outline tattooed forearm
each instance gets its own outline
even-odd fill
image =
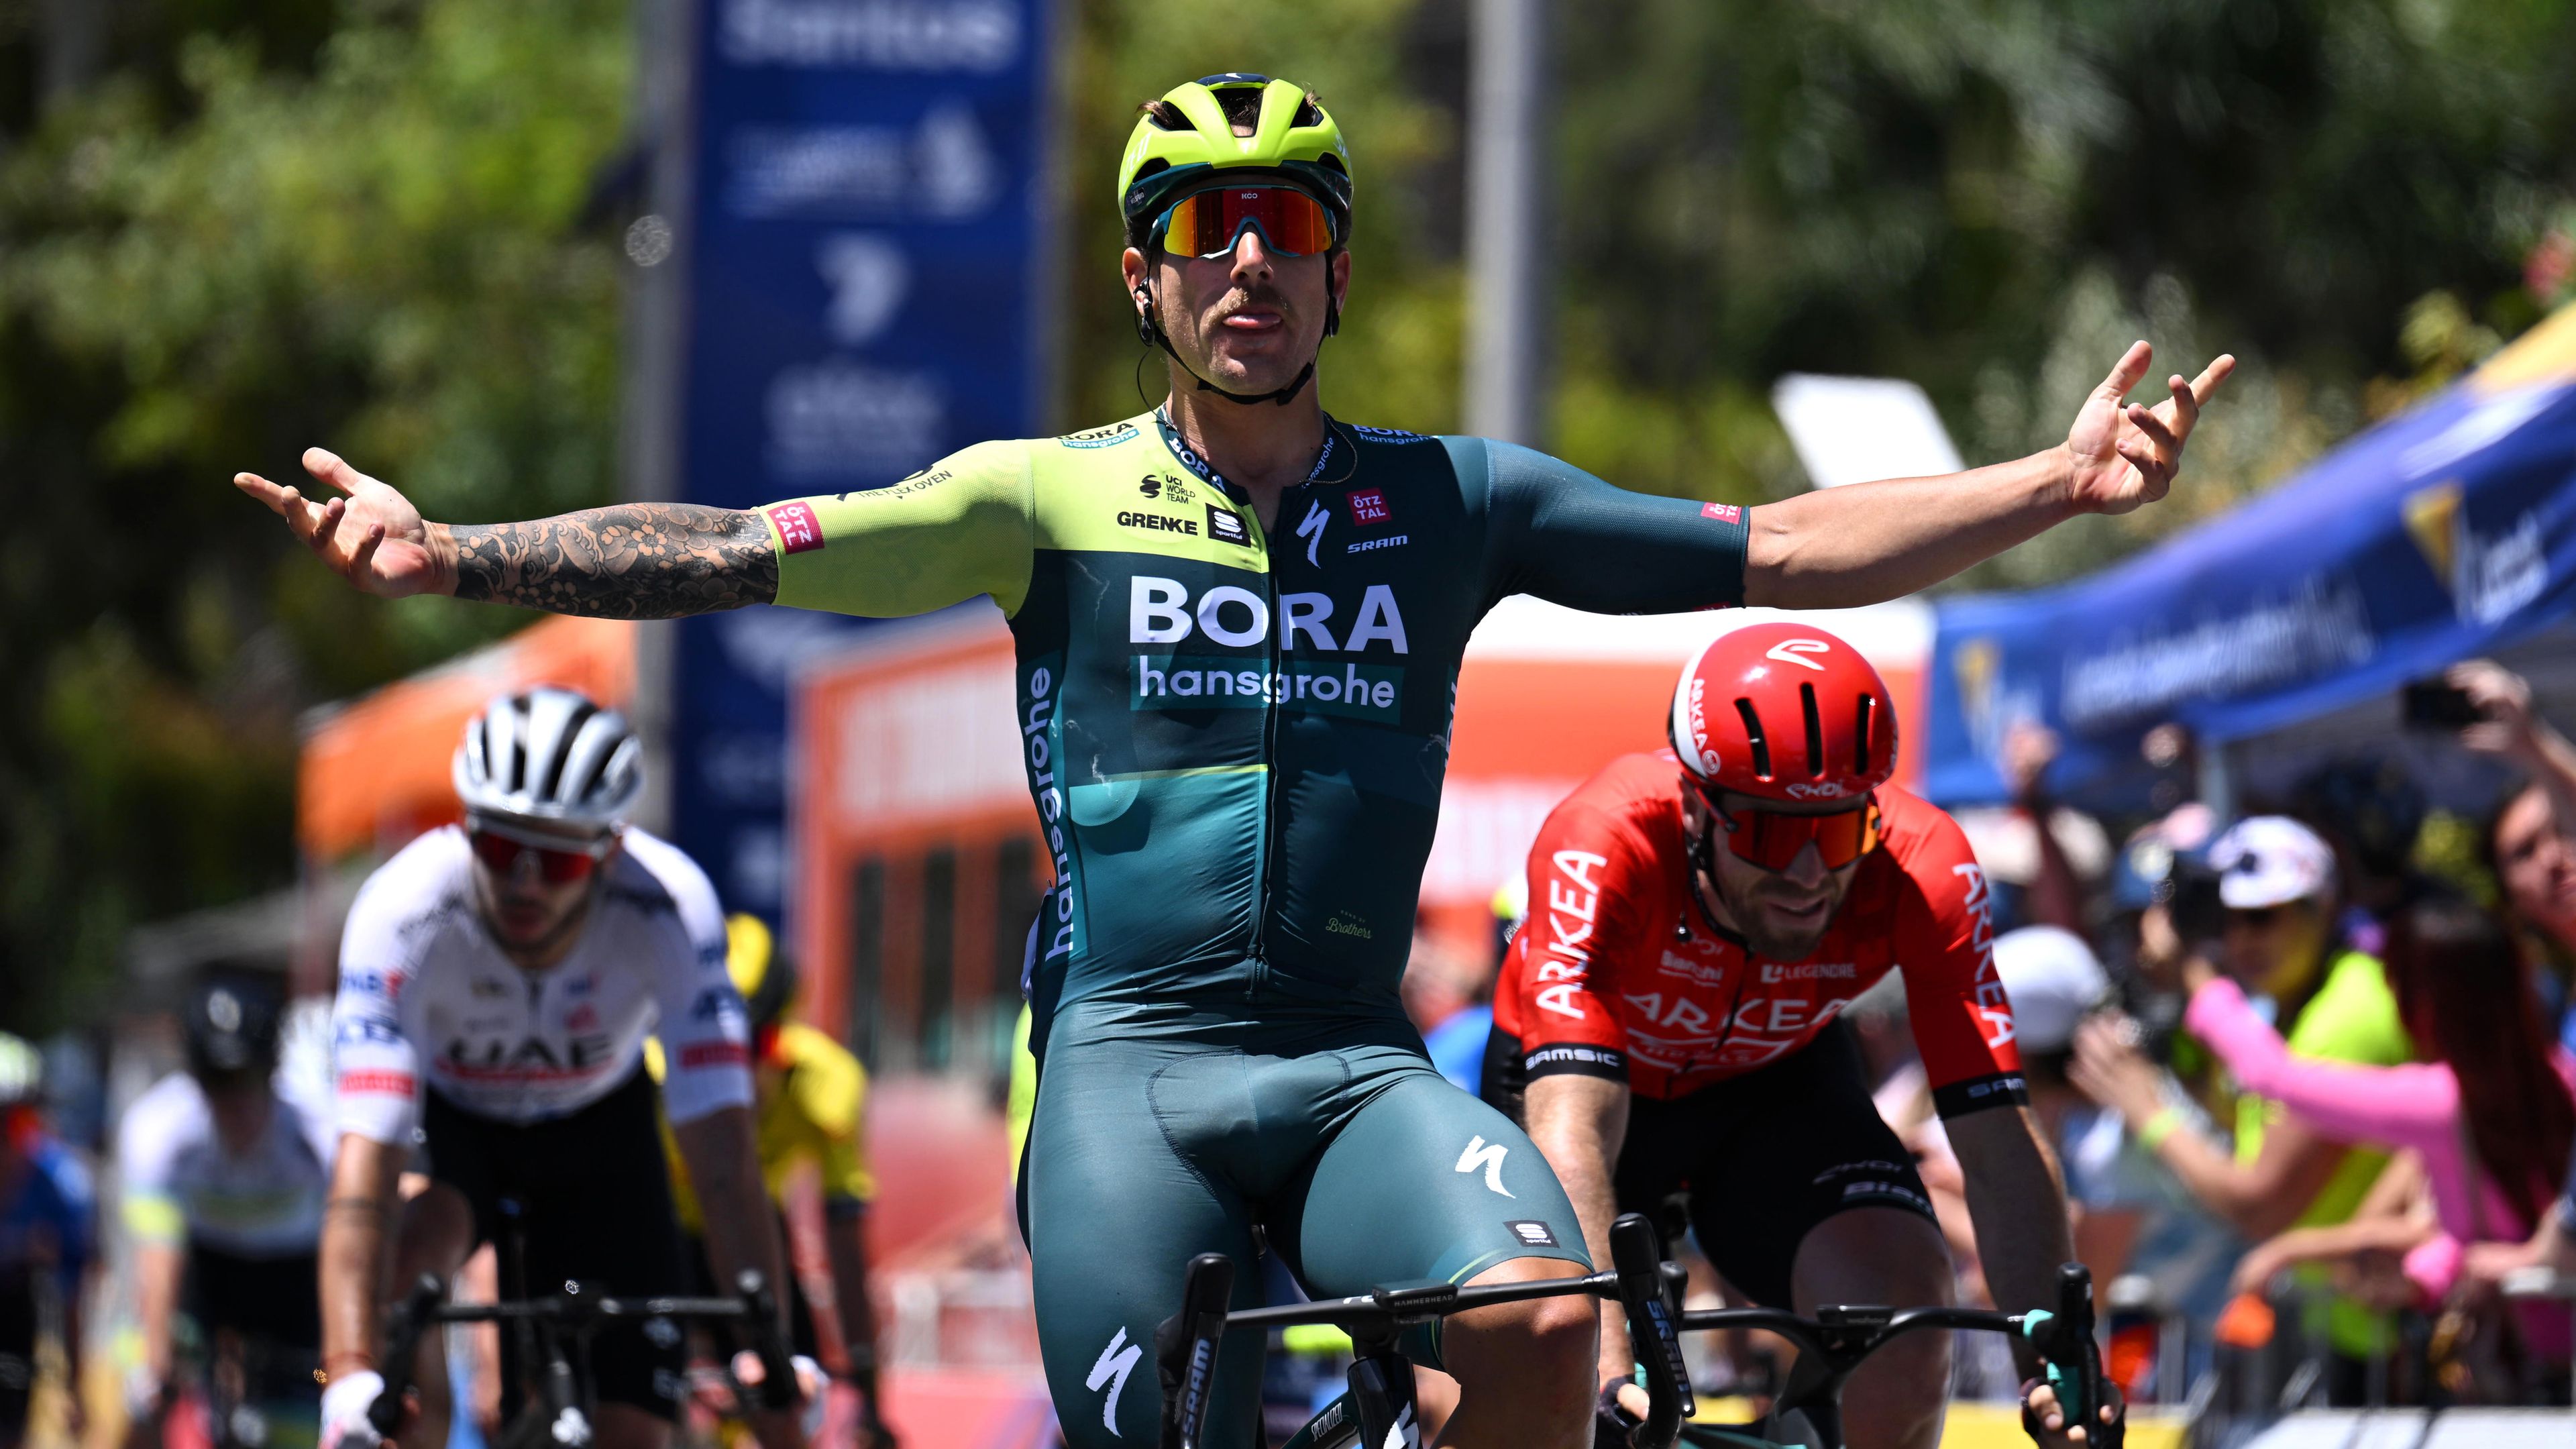
[[[681,504],[626,504],[517,524],[448,526],[456,556],[456,597],[520,605],[558,613],[611,618],[671,618],[770,602],[777,593],[779,568],[767,527],[757,513]]]

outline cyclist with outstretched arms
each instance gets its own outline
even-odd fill
[[[1684,667],[1668,719],[1670,747],[1610,763],[1550,812],[1528,856],[1530,912],[1501,969],[1484,1094],[1521,1120],[1566,1187],[1597,1255],[1618,1211],[1652,1212],[1687,1187],[1694,1235],[1724,1278],[1753,1302],[1809,1315],[1826,1303],[1947,1304],[1953,1266],[1910,1154],[1880,1117],[1842,1009],[1889,971],[1901,968],[1912,1031],[1963,1174],[1985,1273],[1997,1305],[2011,1312],[2054,1305],[2058,1266],[2073,1257],[2063,1194],[2029,1118],[2008,997],[1994,968],[1990,889],[1961,831],[1943,812],[1893,785],[1898,721],[1876,668],[1840,638],[1806,623],[1764,623],[1720,635]],[[1928,1449],[1938,1441],[1949,1381],[1947,1338],[1926,1333],[1891,1344],[1850,1384],[1845,1429],[1859,1449]],[[1632,1365],[1623,1323],[1604,1321],[1601,1367],[1605,1419]]]
[[[334,1023],[338,1143],[321,1244],[325,1433],[347,1446],[373,1442],[366,1415],[384,1383],[377,1355],[385,1285],[453,1275],[480,1243],[501,1246],[504,1292],[553,1293],[569,1279],[596,1296],[643,1297],[685,1293],[687,1280],[643,1043],[658,1031],[671,1066],[659,1094],[693,1178],[715,1267],[727,1282],[747,1267],[780,1284],[783,1258],[754,1157],[746,1013],[727,975],[724,920],[706,875],[676,848],[625,822],[642,784],[639,743],[622,716],[566,689],[538,688],[496,699],[469,723],[452,771],[467,819],[416,838],[362,885],[344,930]],[[586,1354],[600,1449],[661,1449],[686,1394],[681,1333],[670,1323],[623,1321],[597,1331]],[[420,1343],[420,1414],[397,1434],[407,1444],[444,1446],[451,1412],[440,1334]],[[766,1449],[801,1444],[792,1415],[773,1411],[752,1420]],[[405,1203],[396,1188],[406,1166],[427,1174],[429,1187]],[[504,1396],[535,1367],[517,1364],[504,1334]]]
[[[1467,1281],[1563,1276],[1587,1258],[1570,1205],[1517,1127],[1432,1072],[1396,996],[1445,765],[1454,684],[1468,632],[1493,602],[1519,592],[1602,613],[1674,611],[1738,604],[1855,605],[1918,589],[2082,511],[2127,511],[2164,493],[2197,410],[2231,365],[2224,358],[2153,411],[2120,403],[2149,361],[2140,343],[2087,401],[2065,446],[1973,473],[1839,489],[1753,509],[1625,493],[1545,455],[1499,442],[1356,427],[1322,412],[1313,379],[1351,281],[1352,178],[1339,132],[1318,100],[1291,82],[1227,74],[1180,86],[1147,105],[1121,165],[1122,277],[1141,337],[1168,354],[1169,398],[1152,412],[1061,438],[978,444],[889,487],[738,510],[641,503],[513,525],[430,524],[393,488],[316,449],[305,466],[339,494],[322,503],[247,473],[236,480],[356,586],[381,594],[436,592],[578,613],[657,618],[769,602],[871,615],[911,615],[989,594],[1016,637],[1019,724],[1034,803],[1056,867],[1031,984],[1041,1073],[1023,1180],[1043,1354],[1063,1427],[1082,1449],[1153,1437],[1159,1392],[1140,1364],[1195,1252],[1254,1253],[1254,1229],[1318,1293],[1428,1277]],[[1588,1430],[1594,1315],[1556,1299],[1462,1316],[1416,1351],[1463,1381],[1452,1442],[1575,1445]],[[1257,1364],[1227,1359],[1216,1414],[1228,1443],[1249,1442]]]

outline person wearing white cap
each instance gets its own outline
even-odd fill
[[[2231,826],[2210,848],[2226,918],[2218,964],[2248,992],[2269,998],[2291,1051],[2303,1057],[2393,1067],[2414,1054],[2380,961],[2340,943],[2335,935],[2336,887],[2333,851],[2314,831],[2287,817],[2257,816]],[[2278,1103],[2248,1094],[2237,1098],[2233,1148],[2193,1130],[2167,1099],[2163,1072],[2138,1051],[2134,1033],[2104,1023],[2079,1030],[2072,1079],[2090,1096],[2121,1113],[2140,1142],[2155,1152],[2206,1207],[2249,1239],[2261,1240],[2289,1228],[2331,1225],[2350,1220],[2386,1164],[2386,1154],[2342,1145],[2283,1112]],[[2363,1362],[2385,1343],[2390,1321],[2352,1301],[2336,1297],[2312,1329],[2325,1334],[2337,1360],[2329,1393],[2341,1403],[2347,1377],[2356,1391]]]
[[[1995,942],[1995,966],[2014,1008],[2032,1111],[2062,1163],[2069,1202],[2075,1207],[2074,1246],[2105,1287],[2121,1274],[2143,1274],[2154,1286],[2156,1304],[2205,1326],[2227,1302],[2232,1268],[2247,1246],[2231,1229],[2211,1215],[2127,1128],[2119,1112],[2092,1102],[2068,1080],[2069,1060],[2081,1023],[2112,1005],[2111,980],[2087,942],[2069,930],[2034,925],[2003,934]],[[2166,1109],[2204,1134],[2208,1121],[2181,1085],[2167,1076],[2161,1084]],[[2206,1341],[2194,1345],[2194,1362],[2206,1357]]]

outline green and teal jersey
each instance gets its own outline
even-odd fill
[[[1265,530],[1245,493],[1198,460],[1158,413],[1062,438],[978,444],[889,487],[789,501],[764,508],[781,561],[779,604],[863,615],[906,616],[989,594],[1014,633],[1022,758],[1057,878],[1041,914],[1031,988],[1042,1019],[1073,1000],[1245,1002],[1393,1012],[1437,816],[1460,661],[1471,630],[1495,602],[1517,592],[1605,614],[1673,612],[1740,603],[1749,527],[1744,509],[1629,493],[1531,450],[1473,437],[1435,437],[1328,422],[1317,464]]]

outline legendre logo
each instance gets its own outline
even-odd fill
[[[1369,584],[1343,630],[1337,630],[1341,610],[1333,596],[1317,591],[1279,595],[1277,618],[1285,653],[1275,674],[1267,656],[1170,654],[1133,657],[1131,706],[1138,709],[1201,709],[1296,704],[1316,711],[1391,723],[1400,716],[1403,666],[1297,656],[1314,653],[1355,654],[1380,650],[1402,657],[1410,648],[1393,589]],[[1260,594],[1234,585],[1213,586],[1195,598],[1179,580],[1141,575],[1131,578],[1129,644],[1174,645],[1199,637],[1224,648],[1242,650],[1269,643],[1274,620],[1271,604]]]

